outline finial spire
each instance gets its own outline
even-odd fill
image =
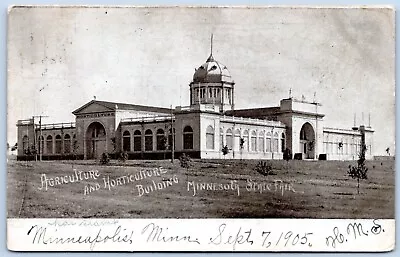
[[[213,33],[211,33],[210,49],[210,55],[207,60],[207,62],[209,62],[214,61],[213,54],[212,56],[213,46]]]
[[[211,37],[210,48],[210,53],[212,56],[213,46],[213,33],[211,33]]]

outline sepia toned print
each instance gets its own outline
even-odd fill
[[[7,198],[8,218],[70,218],[87,219],[198,218],[219,219],[223,218],[394,219],[395,174],[394,169],[395,137],[394,84],[394,10],[388,7],[356,8],[270,7],[245,8],[239,7],[118,7],[16,6],[9,9],[8,52],[8,179]],[[337,239],[327,236],[329,244]]]

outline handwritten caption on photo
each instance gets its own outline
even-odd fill
[[[24,220],[16,231],[23,232],[24,243],[36,249],[44,249],[48,250],[60,248],[88,251],[100,251],[106,249],[121,251],[185,251],[189,250],[214,251],[351,251],[390,250],[390,242],[394,243],[394,220],[380,220],[376,219],[360,220],[341,220],[331,219],[323,220],[319,219],[313,220],[278,219],[224,220],[215,219],[201,220],[153,220],[149,219],[143,220],[137,219],[133,220],[103,219],[96,220],[78,219],[54,219],[50,220]]]

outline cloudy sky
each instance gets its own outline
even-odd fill
[[[195,69],[205,61],[209,54],[211,33],[214,34],[213,56],[227,66],[235,82],[235,108],[278,106],[280,99],[288,97],[290,88],[294,97],[313,100],[314,91],[326,114],[324,126],[346,128],[353,126],[354,113],[357,113],[357,125],[361,125],[364,112],[364,123],[368,125],[368,114],[371,113],[371,125],[375,130],[375,154],[382,155],[388,146],[394,153],[395,130],[395,71],[394,12],[390,9],[356,9],[264,8],[15,8],[9,14],[8,47],[8,143],[16,143],[16,121],[36,115],[48,115],[43,123],[68,122],[75,120],[71,112],[95,97],[99,100],[113,101],[165,107],[189,104],[189,85]]]

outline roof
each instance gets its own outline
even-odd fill
[[[230,115],[240,117],[259,118],[263,118],[271,116],[275,116],[281,113],[280,107],[262,107],[264,108],[259,108],[241,109],[229,111],[226,112],[226,115]]]
[[[167,108],[148,106],[147,106],[131,104],[116,102],[112,102],[102,101],[92,100],[81,107],[72,112],[73,114],[77,114],[78,113],[90,105],[95,103],[101,105],[105,107],[111,111],[122,110],[129,110],[146,111],[153,112],[166,113],[170,113],[171,109]]]
[[[208,58],[205,63],[195,70],[195,72],[193,76],[193,82],[201,82],[205,83],[222,82],[234,83],[230,74],[226,66],[215,60],[211,54]]]

